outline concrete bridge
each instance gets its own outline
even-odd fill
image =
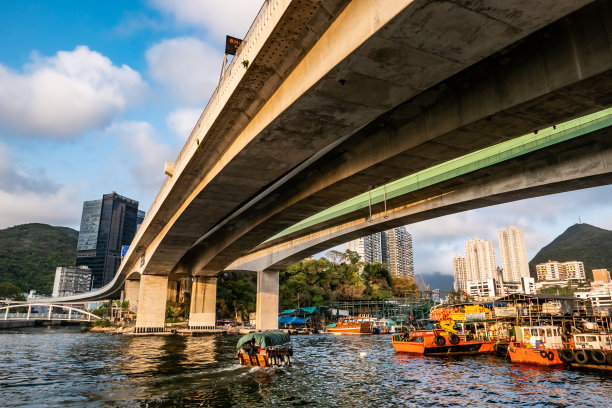
[[[272,245],[296,245],[295,236],[290,233],[275,237],[282,231],[358,195],[495,144],[611,107],[612,11],[606,1],[550,0],[537,2],[509,1],[498,4],[468,1],[455,1],[271,0],[265,4],[176,161],[165,165],[167,178],[112,283],[84,298],[100,300],[124,288],[126,299],[139,305],[137,329],[146,332],[163,330],[166,293],[190,289],[192,296],[190,327],[211,327],[215,321],[216,276],[238,259],[262,250],[278,254]],[[489,202],[515,199],[556,191],[609,183],[605,160],[601,174],[582,173],[588,169],[578,166],[577,177],[563,177],[535,188],[529,182],[530,173],[550,171],[548,160],[540,158],[501,179],[483,169],[460,176],[462,186],[454,193],[452,180],[422,190],[422,194],[401,195],[388,201],[395,226]],[[278,272],[258,269],[258,329],[275,327],[278,304]],[[321,233],[362,221],[354,213],[306,227],[309,234]],[[593,134],[589,152],[581,159],[587,162],[607,153],[605,140]],[[570,163],[561,149],[558,166]],[[333,237],[317,245],[334,245]],[[432,194],[436,188],[442,192],[438,201]],[[403,207],[411,207],[412,215],[401,213]],[[513,191],[512,186],[523,180],[524,186]],[[556,147],[544,146],[545,157]],[[465,206],[456,205],[463,193]],[[370,232],[367,228],[360,231],[355,236]],[[343,233],[342,240],[354,233]]]

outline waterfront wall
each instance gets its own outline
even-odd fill
[[[27,321],[28,320],[0,320],[0,329],[8,329],[24,327],[31,327],[35,326],[35,321],[31,320]]]

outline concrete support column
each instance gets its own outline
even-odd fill
[[[192,282],[191,293],[190,315],[189,320],[189,328],[192,330],[214,329],[216,322],[216,300],[217,278],[201,277],[194,277]]]
[[[140,282],[138,311],[136,324],[135,333],[146,333],[163,332],[165,325],[165,318],[166,300],[168,284],[168,277],[155,275],[142,275]]]
[[[124,300],[129,302],[129,310],[133,312],[138,312],[138,306],[140,286],[140,280],[125,280],[124,292],[125,296]]]
[[[279,271],[262,271],[258,272],[257,283],[256,314],[256,326],[257,330],[274,330],[278,328],[279,294]]]

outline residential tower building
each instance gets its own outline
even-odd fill
[[[511,225],[502,230],[498,231],[500,253],[503,282],[519,282],[521,277],[530,277],[523,229]]]

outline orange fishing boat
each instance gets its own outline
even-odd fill
[[[564,361],[559,357],[559,352],[563,345],[560,329],[556,326],[525,326],[523,327],[515,327],[516,342],[511,342],[508,348],[509,355],[512,362],[517,363],[533,364],[549,366],[563,365]]]
[[[328,325],[326,329],[328,334],[348,334],[359,335],[374,334],[374,319],[368,315],[360,315],[357,317],[352,317],[340,318],[337,323]]]
[[[408,334],[400,335],[394,335],[392,338],[392,344],[397,352],[401,352],[428,355],[465,355],[489,353],[494,353],[495,340],[489,340],[469,339],[465,336],[462,336],[455,333],[449,333],[443,330],[433,330],[431,331],[415,331]]]

